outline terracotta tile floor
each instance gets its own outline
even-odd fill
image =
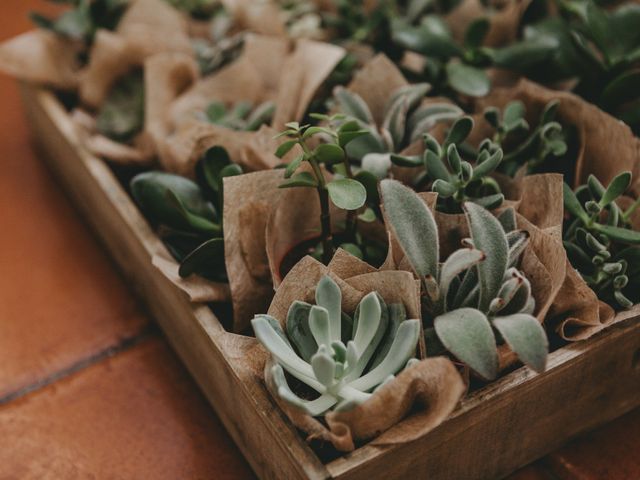
[[[253,478],[252,472],[183,367],[133,297],[107,257],[30,147],[27,129],[13,80],[0,76],[0,233],[0,449],[0,479],[197,479],[201,478],[232,479]],[[640,411],[636,411],[601,429],[578,439],[559,451],[511,476],[511,480],[595,479],[640,480]],[[35,0],[2,0],[0,8],[0,41],[30,28],[25,14],[34,8],[43,9],[43,2]]]

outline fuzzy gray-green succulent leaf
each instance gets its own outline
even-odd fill
[[[493,325],[500,333],[508,345],[518,356],[521,361],[538,372],[543,372],[546,367],[546,361],[549,347],[546,334],[542,326],[538,320],[530,314],[513,314],[513,315],[497,317],[492,320]]]
[[[465,363],[485,379],[494,379],[498,372],[498,356],[495,337],[489,321],[481,311],[471,308],[462,308],[439,315],[434,321],[434,326],[439,339],[447,349],[460,360]]]
[[[487,253],[487,258],[478,267],[480,290],[480,296],[479,309],[486,312],[491,302],[496,296],[502,285],[503,279],[509,263],[509,248],[505,233],[499,221],[488,210],[468,201],[464,206],[469,225],[474,247]]]
[[[421,199],[410,189],[395,180],[383,180],[380,185],[380,191],[387,219],[401,247],[419,278],[429,276],[437,278],[439,256],[438,229],[432,213]]]
[[[457,250],[449,256],[440,268],[439,277],[439,284],[440,294],[445,304],[444,308],[447,309],[446,301],[451,283],[456,278],[462,273],[481,263],[485,258],[485,254],[480,250],[469,248]]]
[[[366,102],[358,95],[341,86],[339,86],[334,89],[334,97],[338,103],[341,112],[358,120],[366,125],[373,125],[374,121],[373,116]]]

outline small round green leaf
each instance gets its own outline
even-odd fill
[[[331,165],[335,163],[338,163],[343,161],[345,157],[345,153],[343,149],[338,145],[334,144],[321,144],[315,149],[314,154],[318,161],[325,163],[327,165]]]
[[[445,66],[448,80],[451,87],[458,92],[473,97],[481,97],[486,95],[490,89],[490,81],[488,76],[483,70],[454,61],[451,61]]]
[[[364,205],[367,196],[365,187],[359,182],[355,180],[346,178],[348,179],[342,179],[334,180],[327,184],[329,195],[333,203],[338,207],[347,210],[356,210]]]

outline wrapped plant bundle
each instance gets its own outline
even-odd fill
[[[419,288],[410,274],[403,272],[377,272],[351,256],[340,252],[335,259],[336,269],[354,274],[341,279],[334,271],[334,262],[326,267],[307,256],[287,276],[277,291],[267,316],[259,315],[252,321],[257,337],[273,355],[265,364],[266,382],[276,399],[295,425],[308,434],[308,441],[329,441],[339,450],[351,452],[359,442],[370,440],[384,444],[406,442],[437,426],[455,407],[465,388],[461,378],[451,362],[443,358],[412,360],[404,369],[404,364],[416,354],[421,333],[420,320],[408,320],[419,315]],[[285,371],[322,394],[316,400],[304,400],[298,396],[285,376]],[[400,430],[392,427],[411,411],[412,415],[404,422],[413,428]],[[323,415],[326,424],[313,417]]]

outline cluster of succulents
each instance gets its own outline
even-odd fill
[[[606,188],[592,174],[588,179],[587,184],[581,186],[573,192],[568,185],[564,185],[564,206],[570,216],[564,232],[564,244],[571,262],[591,288],[597,293],[598,297],[619,308],[629,308],[640,301],[640,263],[640,232],[632,229],[629,220],[640,204],[638,199],[624,211],[616,202],[629,188],[632,178],[630,172],[623,172],[614,178]]]

